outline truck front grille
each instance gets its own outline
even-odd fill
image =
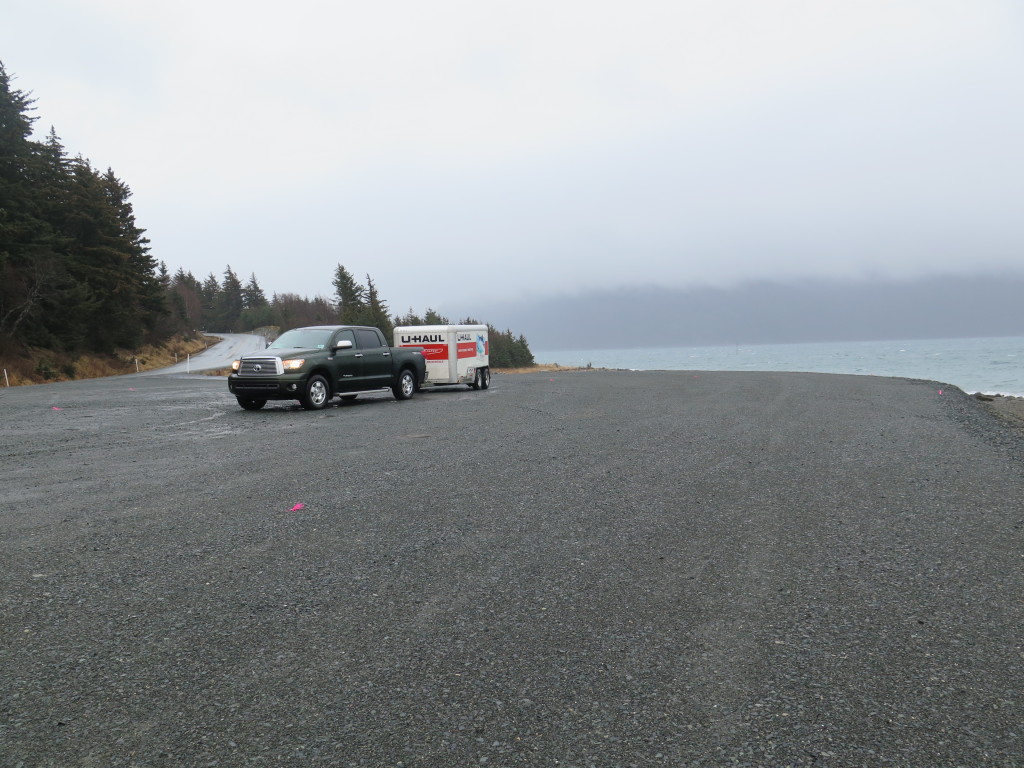
[[[242,358],[238,373],[239,376],[273,376],[283,374],[283,368],[280,358],[274,357],[260,357],[258,358]]]

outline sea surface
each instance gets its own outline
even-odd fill
[[[576,350],[534,350],[535,362],[579,366],[642,370],[794,371],[889,376],[931,380],[953,385],[967,392],[1024,396],[1024,336],[1005,337],[749,345]]]

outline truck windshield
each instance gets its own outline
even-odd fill
[[[269,345],[268,349],[323,349],[329,341],[333,330],[327,329],[295,329],[286,332]]]

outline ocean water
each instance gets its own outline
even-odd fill
[[[1007,337],[752,345],[581,350],[533,350],[537,363],[642,370],[794,371],[889,376],[926,379],[954,385],[967,392],[1024,396],[1024,336]]]

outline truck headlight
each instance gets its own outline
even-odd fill
[[[236,372],[239,370],[241,361],[239,360],[234,360],[231,365],[232,370]]]
[[[282,360],[282,366],[284,370],[297,370],[301,368],[304,363],[304,359],[294,359],[290,360]]]

